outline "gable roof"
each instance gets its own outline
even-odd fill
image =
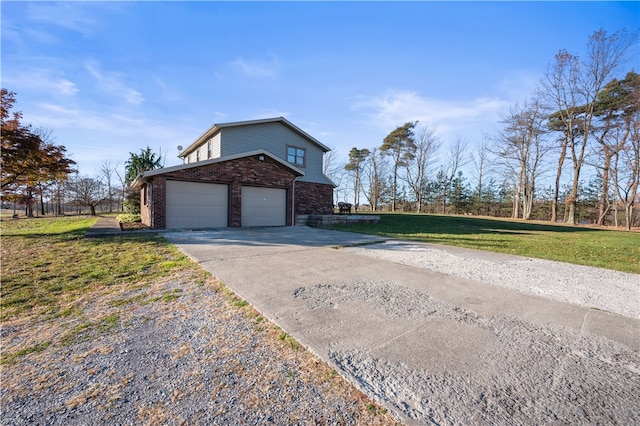
[[[144,182],[146,178],[167,173],[183,170],[191,168],[200,167],[222,162],[244,158],[257,155],[265,155],[291,170],[299,176],[304,176],[305,172],[265,150],[261,149],[245,153],[212,159],[186,164],[151,170],[142,173],[138,175],[132,184],[133,189],[140,188]]]
[[[277,117],[275,118],[271,118],[243,121],[231,122],[215,124],[199,137],[190,145],[177,156],[180,158],[184,158],[192,152],[199,146],[214,135],[220,132],[220,130],[224,128],[248,126],[252,125],[268,123],[280,122],[284,125],[316,145],[324,152],[332,150],[310,135],[283,117]]]

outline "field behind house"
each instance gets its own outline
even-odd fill
[[[571,226],[555,225],[550,223],[462,216],[449,216],[418,214],[383,214],[379,224],[336,225],[331,228],[336,229],[437,244],[448,245],[571,263],[640,274],[640,232],[628,232],[581,226]]]

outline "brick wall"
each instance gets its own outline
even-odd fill
[[[308,214],[327,215],[333,213],[333,186],[325,184],[304,182],[295,182],[295,208],[296,214]]]
[[[145,203],[145,192],[147,189],[147,185],[143,185],[143,186],[140,192],[140,206],[141,206],[140,210],[141,222],[147,226],[151,227],[151,211],[150,207],[151,203],[151,200],[147,200]]]
[[[291,213],[293,181],[297,177],[295,172],[267,156],[263,156],[264,160],[260,162],[259,155],[253,156],[174,171],[151,177],[152,193],[150,207],[146,208],[148,212],[144,213],[145,205],[141,204],[141,214],[143,218],[149,217],[149,223],[143,222],[153,229],[166,229],[166,196],[165,183],[167,179],[184,180],[198,182],[222,183],[230,185],[230,191],[231,197],[229,201],[230,215],[229,227],[241,227],[241,199],[242,185],[282,188],[288,189],[287,224],[291,225]],[[331,204],[332,196],[332,191],[329,195],[329,204]],[[296,182],[296,191],[301,183]]]

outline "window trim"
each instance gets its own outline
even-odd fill
[[[287,145],[286,150],[286,154],[287,162],[297,167],[306,167],[306,149],[304,148],[291,145]],[[294,148],[295,152],[293,156],[294,161],[293,162],[289,160],[290,157],[289,150]],[[299,163],[296,161],[298,158],[302,158],[302,163]],[[302,151],[302,155],[301,157],[298,155],[298,151]]]

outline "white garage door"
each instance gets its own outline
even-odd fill
[[[228,185],[167,180],[166,185],[166,228],[203,228],[228,227]]]
[[[286,226],[286,189],[266,188],[243,186],[242,191],[241,226]]]

